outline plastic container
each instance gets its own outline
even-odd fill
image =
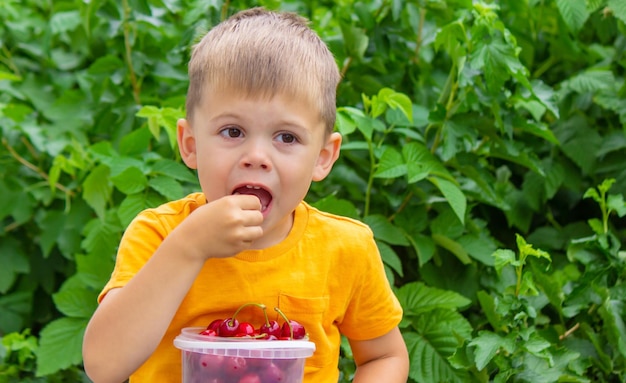
[[[184,328],[174,341],[174,346],[182,350],[182,383],[277,383],[281,382],[294,383],[301,383],[303,379],[305,359],[311,356],[315,350],[315,344],[307,340],[254,340],[242,338],[234,338],[214,337],[198,334],[205,328],[197,327]]]

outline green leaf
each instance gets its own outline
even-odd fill
[[[621,20],[622,22],[626,24],[626,2],[619,0],[608,0],[608,6],[611,10],[614,16]]]
[[[392,247],[386,244],[385,242],[377,241],[377,245],[379,249],[383,262],[393,270],[394,270],[401,278],[404,274],[402,266],[402,261]]]
[[[142,211],[149,208],[153,208],[164,202],[163,199],[156,195],[156,193],[140,193],[136,194],[128,195],[121,203],[117,212],[121,225],[125,227]]]
[[[392,147],[387,147],[383,153],[376,167],[376,170],[373,177],[380,178],[396,178],[403,176],[407,173],[407,166],[404,162],[402,154]]]
[[[486,317],[492,327],[497,331],[504,331],[506,328],[505,324],[502,323],[502,319],[501,315],[497,312],[496,307],[496,300],[487,292],[483,290],[479,290],[476,295],[483,313]]]
[[[466,197],[458,186],[454,183],[447,180],[436,177],[430,177],[429,180],[432,183],[440,190],[448,202],[458,218],[463,224],[465,220],[465,215],[467,203]]]
[[[42,376],[54,374],[58,371],[81,363],[82,359],[82,340],[88,319],[84,318],[61,318],[51,322],[45,326],[40,335],[40,346],[37,352],[37,376]]]
[[[408,183],[414,183],[419,181],[430,175],[436,175],[440,177],[452,179],[443,164],[434,156],[430,152],[424,144],[416,142],[410,142],[402,147],[402,153],[406,163],[407,169]]]
[[[71,317],[89,319],[97,307],[97,297],[98,293],[94,289],[89,289],[80,278],[80,274],[75,274],[67,280],[66,280],[59,291],[52,296],[57,309],[65,315]]]
[[[7,293],[17,278],[19,274],[27,274],[30,270],[30,266],[26,257],[19,243],[16,239],[9,237],[3,237],[0,241],[0,254],[2,254],[2,267],[0,267],[0,293],[5,294]]]
[[[471,264],[472,262],[467,253],[461,244],[450,238],[433,232],[432,237],[435,243],[449,251],[453,254],[465,265]]]
[[[372,215],[365,217],[363,221],[372,229],[375,238],[386,242],[393,245],[400,245],[405,246],[409,244],[402,230],[394,225],[385,217],[381,215]]]
[[[180,184],[174,179],[168,176],[157,176],[150,179],[148,183],[150,187],[165,197],[171,200],[176,200],[182,198],[184,194],[183,190]]]
[[[479,331],[478,336],[474,338],[469,342],[469,346],[475,347],[475,352],[474,350],[476,369],[481,370],[486,367],[489,362],[491,361],[498,351],[505,343],[505,338],[503,338],[498,334],[488,331]]]
[[[406,316],[419,316],[436,309],[457,309],[465,307],[471,303],[469,299],[455,292],[448,290],[444,290],[427,286],[421,282],[409,282],[398,289],[396,294],[404,310]]]
[[[111,182],[112,180],[114,186],[123,193],[127,195],[141,192],[145,189],[148,183],[148,180],[141,170],[135,167],[128,167],[127,169],[120,173],[115,176],[111,177]]]
[[[585,23],[589,16],[586,5],[584,1],[556,0],[556,3],[562,17],[572,33],[576,34],[580,30]]]
[[[347,24],[343,23],[341,25],[341,29],[345,43],[344,47],[346,48],[348,56],[350,56],[356,59],[363,59],[364,54],[367,48],[369,43],[369,39],[367,35],[363,29]]]
[[[321,210],[326,212],[356,219],[360,218],[358,211],[354,204],[350,201],[344,199],[340,199],[333,195],[329,195],[311,204],[313,206]]]
[[[410,370],[409,374],[410,378],[417,382],[432,382],[465,383],[471,380],[467,371],[454,368],[449,360],[461,345],[464,339],[468,339],[471,335],[471,326],[462,315],[452,310],[434,309],[418,316],[413,322],[414,332],[402,333],[409,352],[410,364]]]
[[[104,219],[105,215],[106,206],[112,192],[112,187],[109,182],[110,169],[104,165],[99,165],[90,172],[83,183],[83,198],[94,210],[100,219]]]
[[[492,254],[495,258],[495,269],[499,274],[505,266],[510,265],[516,267],[520,265],[520,262],[516,258],[516,254],[512,250],[506,249],[498,249]]]
[[[570,89],[578,93],[597,92],[603,90],[612,88],[616,82],[613,72],[603,69],[591,69],[577,75],[568,79],[561,84],[561,88]]]
[[[601,306],[599,311],[604,323],[603,327],[606,334],[606,337],[609,341],[621,355],[624,358],[626,358],[626,326],[624,320],[624,315],[625,309],[623,301],[619,300],[606,299]]]
[[[167,176],[179,181],[188,182],[193,184],[197,184],[198,182],[197,178],[193,172],[185,165],[179,162],[167,159],[159,159],[151,165],[151,174],[162,175]]]

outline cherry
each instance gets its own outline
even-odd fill
[[[253,325],[247,322],[240,322],[239,325],[236,335],[238,337],[254,336],[255,334],[255,330]]]
[[[245,371],[247,367],[247,362],[245,358],[241,357],[227,357],[224,362],[223,367],[224,370],[227,375],[237,377],[242,375]]]
[[[226,358],[222,355],[202,354],[199,363],[202,368],[211,371],[219,371],[222,367]]]
[[[202,335],[211,336],[217,336],[217,332],[211,329],[206,329],[199,333]]]
[[[249,373],[245,375],[239,380],[239,383],[260,383],[262,382],[260,378],[257,374],[251,373]]]
[[[294,320],[290,320],[289,322],[284,323],[281,329],[281,337],[289,337],[292,339],[302,339],[305,337],[306,333],[304,326]]]
[[[209,330],[214,330],[216,333],[220,325],[223,321],[222,319],[215,319],[208,325],[206,329]]]
[[[252,305],[262,308],[265,312],[266,306],[262,304],[256,303],[245,303],[238,308],[235,312],[231,318],[228,318],[222,321],[219,325],[217,332],[218,335],[224,337],[233,337],[239,335],[239,328],[240,324],[236,319],[236,317],[241,310],[247,306]],[[249,335],[253,336],[254,332],[254,328],[252,326],[252,331]]]
[[[265,306],[262,307],[264,315],[265,321],[265,322],[259,329],[259,333],[268,335],[268,339],[270,335],[271,336],[278,337],[280,334],[280,326],[277,321],[272,320],[272,321],[269,320]]]
[[[275,364],[271,363],[260,373],[263,383],[277,383],[284,382],[285,380],[284,372]]]
[[[218,328],[217,335],[224,337],[234,337],[237,333],[239,329],[239,322],[234,318],[228,318],[222,321]]]
[[[273,308],[284,318],[285,322],[282,326],[280,335],[279,339],[283,338],[294,339],[303,339],[306,335],[306,331],[303,325],[293,320],[289,320],[285,314],[277,307]]]

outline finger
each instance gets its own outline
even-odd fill
[[[237,199],[240,207],[245,210],[256,210],[260,211],[262,207],[260,199],[254,195],[236,194],[232,196]]]

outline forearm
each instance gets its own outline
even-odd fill
[[[97,383],[122,382],[150,356],[159,343],[174,315],[202,267],[204,261],[198,258],[185,256],[184,252],[174,238],[167,238],[152,257],[127,285],[120,289],[116,289],[106,296],[89,323],[84,337],[83,352],[85,368],[91,378]]]
[[[358,366],[352,383],[378,383],[382,382],[389,383],[406,383],[408,372],[408,366],[405,358],[401,357],[390,356],[388,357],[373,360]]]

